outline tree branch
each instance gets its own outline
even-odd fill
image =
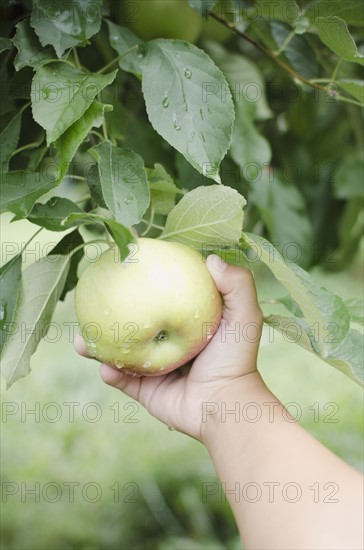
[[[239,30],[232,24],[227,21],[214,12],[210,12],[210,16],[221,23],[228,28],[237,34],[245,40],[251,44],[284,70],[291,75],[294,79],[298,80],[308,86],[319,90],[327,93],[327,89],[315,82],[312,82],[301,75],[280,59],[275,55],[271,51],[251,37],[244,32]]]

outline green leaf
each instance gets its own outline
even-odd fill
[[[19,295],[21,282],[21,274],[22,258],[21,254],[18,254],[0,268],[0,350],[0,355],[2,354],[3,348],[11,330],[16,307]]]
[[[335,351],[335,353],[326,358],[325,361],[356,381],[358,381],[364,386],[363,369],[363,335],[359,332],[351,328],[342,344]],[[354,374],[356,378],[352,375]]]
[[[0,37],[0,54],[4,51],[12,48],[12,41],[8,38],[4,37]]]
[[[364,196],[363,180],[364,166],[364,161],[363,157],[354,157],[350,158],[346,158],[340,165],[336,175],[333,181],[334,191],[334,196],[341,199],[359,198]]]
[[[30,358],[35,351],[41,339],[46,335],[55,307],[64,287],[69,267],[69,256],[48,256],[32,264],[24,270],[23,275],[22,289],[16,313],[14,319],[14,330],[4,348],[2,359],[2,373],[9,388],[17,380],[27,375],[30,371]]]
[[[346,22],[337,16],[327,18],[319,17],[314,23],[319,33],[320,38],[325,45],[344,60],[364,65],[364,55],[358,52],[358,50],[354,40],[348,29]]]
[[[64,255],[68,255],[72,253],[70,261],[70,265],[65,284],[59,299],[63,302],[68,292],[74,289],[78,281],[78,273],[77,275],[78,266],[84,255],[84,251],[81,247],[77,252],[73,252],[75,249],[84,243],[83,239],[78,230],[78,229],[66,235],[51,251],[50,256],[59,254]]]
[[[175,205],[176,197],[177,194],[183,194],[183,192],[175,185],[172,177],[167,172],[161,164],[155,164],[153,169],[148,169],[147,172],[151,195],[151,203],[156,214],[167,215]]]
[[[264,120],[272,117],[272,112],[267,102],[264,78],[257,65],[246,58],[239,54],[232,53],[222,46],[215,42],[207,41],[203,41],[204,48],[216,64],[222,71],[229,85],[233,98],[236,111],[239,111],[241,107],[244,112],[249,111],[251,119]]]
[[[355,322],[364,325],[364,300],[356,299],[348,299],[344,301],[347,308],[349,311],[352,322]]]
[[[335,81],[335,84],[350,94],[354,97],[364,106],[364,80],[347,79],[343,79]]]
[[[18,144],[21,125],[22,111],[18,109],[15,114],[11,113],[11,119],[9,116],[3,116],[1,122],[0,145],[1,143],[0,152],[0,168],[3,173],[8,171],[9,163],[10,159]]]
[[[331,355],[324,357],[319,354],[315,346],[315,335],[304,320],[296,317],[284,317],[277,315],[271,315],[264,320],[267,324],[282,333],[287,341],[291,343],[296,343],[308,351],[317,354],[327,363],[339,370],[354,381],[363,385],[363,364],[362,359],[363,349],[362,345],[363,337],[360,333],[352,329],[349,330],[344,340]],[[334,338],[335,333],[334,326],[332,332],[328,338]]]
[[[264,263],[278,280],[288,291],[291,297],[299,306],[310,329],[315,331],[318,349],[321,357],[326,358],[333,354],[345,339],[350,327],[350,315],[342,299],[333,293],[322,287],[311,278],[309,274],[293,263],[287,264],[271,243],[256,235],[243,233],[242,245],[247,251],[247,259],[258,259]],[[334,330],[335,337],[331,338]]]
[[[52,197],[44,204],[36,203],[27,218],[31,222],[52,231],[64,231],[69,228],[62,225],[63,220],[71,214],[77,214],[85,212],[69,199],[60,197]]]
[[[1,174],[0,179],[1,200],[0,207],[0,212],[9,211],[14,213],[19,217],[26,217],[30,212],[36,200],[46,193],[56,185],[56,180],[45,173],[30,172],[21,170]]]
[[[199,187],[187,193],[168,215],[166,225],[160,238],[168,240],[181,242],[198,249],[206,245],[215,244],[213,245],[227,246],[236,244],[240,238],[243,222],[243,209],[246,203],[245,199],[235,190],[226,186],[213,185]]]
[[[87,172],[87,184],[92,198],[96,203],[98,205],[103,208],[108,208],[104,200],[102,193],[101,183],[99,175],[98,166],[94,163]]]
[[[296,34],[289,42],[284,49],[284,55],[288,60],[290,65],[300,74],[308,79],[317,77],[319,73],[320,69],[319,65],[317,61],[315,52],[305,37]],[[270,24],[272,35],[278,47],[280,49],[293,30],[290,26],[280,21],[271,21]]]
[[[48,145],[56,140],[75,122],[82,116],[92,103],[96,95],[106,86],[112,83],[116,76],[117,71],[104,75],[93,73],[86,73],[64,63],[52,63],[38,69],[32,83],[32,109],[34,120],[46,130]]]
[[[99,127],[102,125],[104,118],[104,112],[107,110],[111,110],[112,107],[107,105],[103,105],[95,101],[90,106],[85,112],[80,119],[75,122],[54,143],[55,147],[60,151],[59,159],[57,167],[57,181],[60,182],[63,178],[68,169],[70,163],[79,147],[93,127]]]
[[[79,0],[76,2],[49,2],[49,0],[33,0],[33,8],[30,21],[31,25],[37,34],[43,47],[49,44],[53,46],[59,58],[62,56],[66,49],[84,43],[100,30],[102,11],[102,0]]]
[[[102,142],[88,151],[96,158],[98,163],[103,197],[107,206],[114,215],[117,221],[126,226],[130,226],[139,222],[147,209],[150,201],[148,184],[143,159],[131,150],[119,148],[114,146],[108,142]]]
[[[230,151],[230,155],[235,162],[245,173],[250,164],[256,176],[257,167],[260,170],[265,168],[271,160],[272,153],[269,142],[258,131],[253,122],[252,117],[247,104],[240,103],[236,110],[236,116]]]
[[[102,217],[94,214],[82,213],[73,213],[63,220],[62,224],[65,229],[79,225],[102,224],[113,238],[120,251],[120,261],[122,261],[129,255],[128,244],[136,241],[136,238],[129,228],[128,228],[114,220]]]
[[[30,171],[36,171],[41,161],[47,152],[48,150],[47,146],[44,144],[44,145],[33,150],[29,150],[23,153],[29,160],[28,159],[27,170]]]
[[[120,92],[123,88],[123,84],[121,84],[121,79],[119,74],[119,78],[116,78],[113,83],[102,90],[101,95],[101,100],[103,104],[111,104],[113,108],[112,111],[105,111],[105,120],[108,136],[116,142],[119,140],[125,144],[125,126],[127,117],[129,117],[131,113],[124,107],[119,98]],[[151,130],[153,129],[148,125]]]
[[[156,131],[177,150],[201,173],[220,183],[219,166],[230,144],[234,119],[234,109],[230,90],[223,74],[216,66],[206,53],[185,41],[157,39],[148,43],[146,61],[143,67],[142,87],[149,119]]]
[[[253,170],[253,179],[250,184],[249,201],[257,207],[267,229],[270,239],[281,253],[286,257],[301,265],[306,266],[310,265],[314,240],[313,228],[309,219],[304,198],[297,188],[291,183],[285,182],[277,170],[273,172],[263,168],[257,179],[255,170]]]
[[[110,21],[106,21],[108,26],[110,46],[121,56],[134,47],[144,43],[141,39],[134,34],[131,30],[126,27],[118,25]],[[118,63],[120,68],[125,71],[129,72],[141,79],[142,70],[140,65],[142,58],[136,47],[134,50],[119,59]]]
[[[113,220],[104,219],[104,223],[110,235],[111,235],[118,247],[120,252],[120,263],[129,255],[130,251],[128,245],[133,242],[136,242],[136,238],[127,227],[124,226]]]
[[[264,322],[276,330],[283,334],[286,341],[300,345],[303,348],[313,353],[318,353],[313,349],[314,335],[308,326],[305,320],[299,317],[286,317],[278,315],[270,315],[264,318]]]
[[[37,36],[34,31],[30,26],[29,19],[25,19],[16,25],[16,33],[13,39],[13,43],[18,52],[14,60],[14,66],[17,71],[27,66],[36,68],[50,62],[54,57],[54,52],[51,47],[42,47]]]
[[[334,1],[330,0],[315,0],[308,4],[304,11],[304,17],[313,23],[320,17],[324,17],[326,18],[334,16],[338,16],[348,24],[361,27],[363,25],[364,9],[363,3],[357,0],[338,0]]]
[[[303,318],[303,313],[301,309],[295,301],[289,296],[286,296],[282,298],[278,298],[276,301],[280,303],[285,306],[286,309],[295,316],[298,317]]]

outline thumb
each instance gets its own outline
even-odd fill
[[[263,316],[257,301],[256,290],[252,274],[249,270],[225,263],[216,255],[210,255],[207,259],[207,267],[214,280],[216,287],[222,295],[224,303],[223,317],[220,325],[212,340],[197,358],[194,365],[199,373],[202,368],[204,380],[206,378],[206,366],[209,378],[235,377],[250,373],[256,370],[256,363],[262,327]]]
[[[230,325],[234,325],[238,323],[245,325],[248,323],[254,323],[261,328],[262,324],[263,316],[257,300],[256,290],[253,276],[250,270],[229,264],[221,260],[219,256],[215,255],[210,255],[207,259],[207,267],[210,273],[213,278],[217,288],[223,296],[224,304],[224,312],[223,319]]]

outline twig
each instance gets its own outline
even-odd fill
[[[318,84],[307,79],[293,69],[276,56],[276,55],[260,43],[244,32],[239,30],[232,24],[225,20],[214,12],[210,12],[210,16],[221,23],[228,28],[233,31],[260,51],[272,60],[279,66],[288,73],[295,79],[300,81],[308,86],[322,91],[327,92],[327,90],[323,87]]]

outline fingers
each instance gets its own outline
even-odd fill
[[[122,391],[134,399],[139,399],[139,396],[141,384],[141,379],[137,377],[134,377],[118,370],[106,364],[102,364],[100,367],[100,374],[102,379],[105,383],[118,389]]]
[[[89,358],[91,358],[91,357],[87,349],[86,344],[84,340],[80,334],[77,334],[75,338],[74,345],[76,351],[82,356]]]
[[[262,321],[262,313],[257,300],[256,290],[252,273],[246,269],[228,264],[224,262],[216,255],[210,255],[207,259],[207,266],[212,277],[218,289],[223,296],[225,306],[224,315],[225,321],[232,325],[236,323],[256,323],[261,327]]]
[[[262,313],[258,304],[253,276],[249,270],[245,269],[222,262],[218,256],[212,255],[207,258],[207,266],[217,288],[223,296],[224,304],[223,318],[217,331],[207,347],[203,350],[195,362],[199,373],[206,378],[206,373],[204,369],[208,364],[208,375],[215,378],[230,376],[234,377],[249,373],[256,369],[256,365],[262,328]]]

